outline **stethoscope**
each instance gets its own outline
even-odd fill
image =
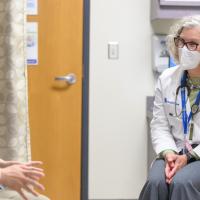
[[[169,113],[170,116],[175,117],[179,120],[183,121],[182,122],[183,132],[184,137],[183,148],[183,153],[187,153],[186,152],[191,150],[192,148],[192,147],[187,137],[188,134],[191,129],[193,130],[194,123],[193,120],[193,116],[199,111],[200,95],[200,88],[194,103],[193,104],[189,113],[187,113],[186,105],[188,101],[191,91],[194,87],[193,86],[191,87],[187,84],[188,76],[187,71],[185,71],[182,76],[181,79],[180,85],[177,87],[175,97],[174,107],[175,111],[175,115],[174,115],[171,113]],[[179,114],[177,111],[177,105],[179,105],[179,103],[177,103],[177,99],[180,93],[181,97],[181,110]]]
[[[180,86],[178,86],[176,90],[175,101],[175,117],[179,118],[177,119],[182,119],[182,123],[184,132],[184,134],[187,134],[188,133],[188,129],[190,122],[191,121],[193,116],[199,111],[200,95],[200,90],[198,93],[195,102],[191,107],[191,110],[188,116],[187,112],[186,105],[189,98],[191,92],[191,88],[187,85],[187,80],[188,74],[187,76],[187,71],[185,71],[181,79],[181,83]],[[177,99],[180,92],[181,96],[181,106],[182,108],[179,114],[177,111]],[[187,92],[187,96],[186,94]]]
[[[176,118],[181,119],[181,116],[183,111],[181,110],[179,114],[177,111],[177,105],[179,105],[177,102],[179,92],[181,91],[179,90],[183,90],[183,88],[187,89],[187,95],[186,104],[189,98],[189,94],[190,96],[191,91],[190,87],[185,84],[186,85],[181,85],[177,87],[175,95],[175,108],[174,106],[175,113],[175,117],[178,117]]]
[[[174,107],[175,113],[174,117],[177,117],[179,119],[183,118],[181,116],[183,112],[183,106],[185,103],[185,107],[187,103],[191,92],[191,87],[187,85],[187,81],[186,81],[188,77],[187,72],[186,70],[183,75],[181,79],[181,84],[177,87],[175,97],[175,105]],[[191,108],[191,112],[190,117],[191,117],[196,114],[199,110],[199,106],[200,96],[199,96],[200,94],[198,93],[197,97],[194,104],[193,104]],[[182,109],[179,114],[177,111],[177,105],[180,105],[176,103],[178,98],[178,96],[180,92],[181,90],[181,97]],[[186,94],[187,92],[187,97],[185,100],[185,91],[187,91]]]
[[[175,104],[174,108],[175,114],[174,116],[171,112],[170,115],[170,116],[177,117],[175,118],[182,119],[183,107],[182,109],[179,114],[177,110],[177,105],[180,105],[177,102],[178,96],[181,90],[181,100],[185,99],[185,93],[183,97],[183,92],[184,94],[186,90],[187,92],[187,97],[185,101],[185,105],[186,104],[189,98],[191,91],[190,87],[188,86],[186,82],[187,78],[187,72],[188,71],[184,72],[183,76],[182,76],[180,85],[177,87],[175,95]],[[183,102],[182,103],[183,105]]]

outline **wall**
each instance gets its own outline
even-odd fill
[[[150,0],[144,0],[138,1],[130,0],[91,0],[91,8],[90,69],[90,85],[89,150],[89,199],[136,199],[147,176],[147,146],[146,99],[146,95],[153,95],[154,87],[154,82],[151,64],[151,37],[150,14]],[[108,60],[108,54],[107,45],[109,41],[119,41],[119,60]]]

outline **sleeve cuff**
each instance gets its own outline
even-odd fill
[[[172,153],[176,154],[177,153],[173,150],[171,149],[167,149],[159,153],[159,157],[162,158],[164,158],[167,153]]]
[[[191,149],[190,153],[192,156],[193,157],[197,160],[200,160],[200,157],[192,150]]]

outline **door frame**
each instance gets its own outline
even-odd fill
[[[88,200],[89,193],[88,195],[89,190],[88,186],[89,186],[88,180],[88,176],[89,172],[88,173],[89,149],[89,122],[88,124],[89,118],[89,70],[90,42],[90,0],[83,0],[83,60],[82,91],[82,142],[82,146],[81,167],[81,200]]]

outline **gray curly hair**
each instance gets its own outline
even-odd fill
[[[179,60],[178,49],[175,45],[174,42],[174,37],[180,36],[181,33],[184,28],[190,28],[198,26],[200,26],[200,15],[195,15],[193,16],[189,16],[185,17],[176,23],[170,28],[170,32],[166,40],[168,49],[170,53],[170,54],[174,59],[177,64],[179,64]]]

